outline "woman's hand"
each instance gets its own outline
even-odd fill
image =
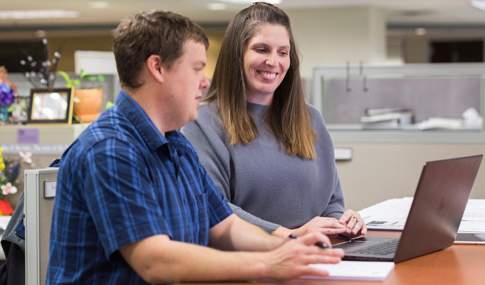
[[[344,213],[338,221],[341,225],[345,226],[345,227],[350,231],[345,233],[346,235],[351,236],[365,235],[367,231],[367,228],[364,221],[358,212],[349,209],[344,212]]]
[[[314,217],[314,218],[301,227],[296,229],[292,231],[292,234],[300,236],[308,232],[309,228],[314,231],[317,231],[332,238],[336,237],[339,234],[351,234],[351,229],[347,228],[344,224],[340,223],[338,219],[327,217]]]

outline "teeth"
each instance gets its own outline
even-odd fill
[[[274,73],[272,73],[260,72],[261,75],[265,77],[271,78],[271,79],[275,78],[276,74]]]

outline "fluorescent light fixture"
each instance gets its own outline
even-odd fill
[[[480,10],[485,11],[485,1],[483,0],[469,0],[470,5]]]
[[[105,9],[109,7],[109,3],[105,1],[98,1],[94,2],[90,2],[90,7],[94,9]]]
[[[415,30],[415,34],[419,36],[422,36],[426,34],[427,32],[428,31],[424,28],[416,28]]]
[[[255,2],[266,2],[272,4],[281,4],[282,2],[282,0],[268,0],[264,1],[246,0],[220,0],[220,2],[222,2],[234,4],[251,4]]]
[[[30,19],[41,19],[64,18],[75,18],[79,17],[79,12],[75,11],[55,10],[16,10],[12,11],[0,11],[0,20],[6,20],[11,19],[15,20]]]
[[[207,4],[207,9],[210,10],[226,10],[227,8],[227,4],[223,3],[211,3]]]

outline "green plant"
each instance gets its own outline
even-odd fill
[[[75,87],[79,89],[102,88],[105,81],[105,77],[102,75],[91,75],[87,74],[84,70],[81,70],[79,79],[71,79],[69,75],[66,72],[62,71],[58,71],[59,74],[64,78],[66,82],[66,86],[70,88]]]

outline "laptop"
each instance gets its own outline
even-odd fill
[[[396,263],[444,249],[453,244],[481,162],[483,155],[428,162],[424,165],[405,226],[399,239],[393,238],[365,237],[351,239],[344,242],[333,245],[333,248],[342,248],[345,252],[344,260],[394,261]]]

